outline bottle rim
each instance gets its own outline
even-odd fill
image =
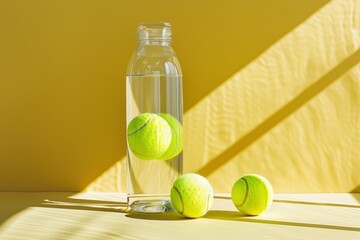
[[[164,22],[158,21],[160,22],[143,22],[139,23],[138,28],[138,40],[141,41],[164,41],[171,42],[172,38],[171,25],[169,22]]]

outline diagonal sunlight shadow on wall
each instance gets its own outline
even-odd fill
[[[360,185],[359,185],[353,189],[350,193],[352,193],[352,197],[357,200],[358,203],[360,203]]]
[[[293,31],[275,44],[256,60],[230,78],[185,114],[184,123],[185,139],[184,146],[185,172],[196,172],[206,175],[218,192],[228,192],[232,189],[228,182],[233,182],[243,173],[256,172],[262,174],[269,178],[278,192],[316,192],[347,191],[351,186],[359,184],[356,175],[352,169],[360,169],[358,161],[359,155],[355,150],[360,146],[357,134],[360,130],[358,101],[360,94],[358,85],[359,67],[348,70],[357,63],[360,43],[359,9],[354,1],[332,1]],[[300,179],[303,184],[295,189],[293,187]],[[259,140],[245,151],[241,152],[257,139]],[[329,85],[341,76],[340,80],[330,86]],[[300,111],[295,111],[306,102]],[[288,117],[285,122],[278,123]],[[273,126],[277,127],[268,132]]]
[[[275,126],[282,122],[286,118],[300,108],[335,81],[342,75],[360,62],[360,50],[357,51],[316,82],[310,86],[279,110],[272,115],[253,130],[248,133],[237,142],[231,146],[225,151],[213,159],[198,171],[198,173],[204,176],[208,176],[218,168],[224,164],[237,154],[245,149],[270,130]]]
[[[353,189],[351,189],[353,190],[349,192],[353,193],[359,193],[360,195],[360,185],[359,185]]]
[[[96,192],[126,192],[126,160],[125,162],[126,157],[125,156],[119,160],[107,170],[104,172],[89,184],[86,187],[83,191]]]
[[[290,4],[277,2],[269,9],[269,4],[265,1],[261,1],[255,4],[251,3],[242,3],[236,4],[228,3],[221,7],[221,10],[215,12],[217,16],[221,16],[221,20],[214,16],[208,17],[204,19],[203,15],[195,15],[191,18],[196,24],[191,27],[192,36],[191,40],[186,36],[189,32],[187,21],[180,24],[176,24],[178,17],[174,16],[174,26],[180,30],[174,43],[180,58],[181,59],[192,59],[182,63],[183,70],[186,71],[184,81],[184,110],[186,111],[190,108],[198,101],[217,87],[233,73],[247,64],[252,61],[278,40],[296,27],[326,4],[328,0],[321,0],[310,3],[293,2]],[[98,166],[98,175],[89,184],[84,190],[99,191],[114,191],[117,189],[125,189],[125,178],[118,179],[115,172],[125,173],[125,157],[120,159],[106,170],[106,164],[102,167]],[[186,13],[194,13],[199,9],[203,8],[202,4],[196,3],[191,10],[186,7]],[[227,44],[221,46],[221,48],[216,47],[220,42],[225,40]],[[181,51],[181,46],[188,46],[187,51]],[[206,63],[202,61],[203,57],[207,54],[208,56]],[[242,30],[241,34],[232,32],[236,29]],[[208,71],[209,68],[214,69],[221,69],[221,71]],[[205,35],[208,38],[206,42],[202,42]],[[199,62],[203,62],[195,66],[192,62]],[[281,21],[285,16],[288,21],[286,22]],[[224,65],[222,59],[227,59],[227,63]],[[203,21],[207,21],[207,26],[203,26]],[[207,79],[204,85],[202,79]],[[209,55],[209,49],[216,50],[212,51]],[[255,16],[261,14],[261,18]],[[185,34],[181,35],[181,29]],[[224,36],[231,36],[224,39]],[[209,3],[209,7],[214,4]],[[222,13],[227,12],[226,16]],[[271,31],[268,30],[271,25]],[[212,29],[218,29],[213,32]],[[120,182],[121,188],[118,187]]]
[[[336,79],[356,64],[360,42],[359,9],[354,1],[332,1],[270,48],[263,54],[223,83],[200,102],[185,113],[184,120],[184,162],[185,172],[198,172],[208,176],[216,192],[229,192],[231,187],[228,182],[234,182],[242,173],[257,172],[269,178],[278,192],[289,192],[343,191],[356,183],[357,179],[351,169],[360,167],[355,160],[360,154],[355,150],[360,144],[355,135],[359,127],[357,115],[359,111],[358,104],[360,95],[357,80],[360,75],[360,69],[351,70],[330,86]],[[295,190],[292,186],[300,180],[304,183]],[[106,190],[92,185],[88,190]],[[124,171],[125,160],[117,163]],[[122,187],[125,180],[125,173],[121,177]],[[337,173],[334,169],[340,169],[341,174]],[[106,179],[104,174],[98,179]],[[267,138],[265,142],[261,142],[262,138]],[[340,164],[347,158],[346,164]],[[346,173],[347,179],[342,178]],[[120,187],[123,192],[126,188]]]

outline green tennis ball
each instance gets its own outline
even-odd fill
[[[239,180],[237,180],[232,189],[231,196],[234,204],[238,210],[245,214],[254,216],[259,215],[265,211],[271,206],[273,199],[273,190],[271,185],[269,181],[265,177],[255,174],[243,175]]]
[[[136,117],[129,123],[128,128],[128,144],[131,150],[138,158],[146,160],[153,159],[157,159],[164,155],[171,143],[172,136],[171,129],[169,125],[166,120],[159,116],[155,114],[151,113],[143,113]]]
[[[210,184],[207,179],[200,175],[191,173],[180,176],[175,181],[171,190],[171,200],[172,204],[177,211],[181,214],[189,218],[197,218],[201,217],[206,214],[211,207],[213,200],[213,190]]]
[[[179,154],[183,149],[183,128],[180,122],[174,117],[172,115],[161,113],[160,116],[167,121],[167,122],[171,128],[172,135],[172,139],[169,147],[163,156],[160,157],[161,160],[168,160],[173,158]]]

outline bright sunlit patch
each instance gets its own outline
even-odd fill
[[[126,160],[125,162],[126,157],[123,157],[122,159],[118,161],[100,176],[88,185],[84,190],[84,191],[93,192],[125,192],[126,190]]]
[[[270,48],[245,68],[236,73],[185,114],[184,121],[185,139],[184,143],[185,171],[202,173],[209,178],[216,191],[230,191],[231,183],[244,173],[259,173],[267,177],[274,185],[276,190],[282,192],[301,191],[299,192],[345,191],[358,183],[358,174],[352,169],[360,169],[360,152],[356,150],[360,144],[359,136],[360,128],[360,111],[359,66],[353,67],[360,55],[356,53],[360,45],[360,7],[353,1],[332,1]],[[339,65],[346,71],[337,73],[339,79],[325,79],[329,82],[338,81],[326,88],[318,88],[316,94],[303,98],[307,102],[300,103],[291,109],[287,109],[287,118],[273,118],[270,122],[266,122],[269,117],[275,114],[294,99],[333,70]],[[242,139],[249,133],[256,130],[260,125],[262,132],[254,139]],[[231,147],[244,140],[240,147]],[[343,62],[347,65],[342,67]],[[302,184],[298,184],[300,179]]]
[[[258,173],[267,176],[277,192],[313,192],[346,191],[359,185],[358,178],[359,163],[360,129],[360,90],[359,86],[360,66],[354,66],[354,59],[359,57],[357,52],[360,45],[360,7],[357,1],[345,0],[330,2],[295,29],[289,33],[251,63],[236,73],[184,114],[184,172],[200,172],[208,177],[216,192],[229,192],[233,182],[243,173]],[[92,191],[125,191],[125,161],[121,160],[85,189]],[[315,93],[306,96],[308,89],[321,80],[329,85],[312,89]],[[283,109],[288,106],[286,117],[276,118],[269,118]],[[305,95],[293,107],[286,105],[305,92]],[[257,130],[262,131],[252,139],[243,139],[247,134]],[[335,78],[325,76],[340,65]],[[232,147],[243,140],[242,147]]]

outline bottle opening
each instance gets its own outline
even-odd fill
[[[141,42],[145,41],[148,42],[161,42],[165,41],[167,42],[171,42],[172,33],[171,30],[171,24],[167,22],[146,22],[144,23],[140,23],[138,27],[138,40]]]

